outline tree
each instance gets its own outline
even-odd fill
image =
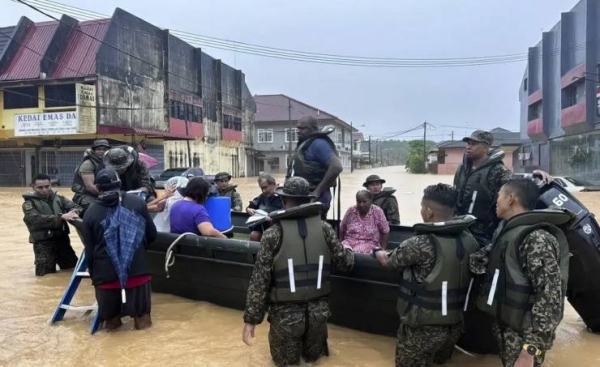
[[[408,142],[409,147],[408,164],[409,171],[412,173],[426,173],[425,159],[424,155],[424,151],[427,152],[436,143],[429,141],[426,142],[425,150],[423,144],[425,143],[421,140],[413,140]]]

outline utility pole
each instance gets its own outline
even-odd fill
[[[292,159],[292,130],[291,111],[292,107],[291,106],[291,100],[292,99],[288,98],[288,114],[289,134],[288,154],[288,158],[286,164],[289,168],[290,163]]]
[[[369,152],[369,163],[370,169],[372,165],[371,156],[371,137],[369,134],[369,144],[368,148]]]
[[[354,148],[353,131],[353,121],[350,122],[351,128],[350,133],[351,137],[350,142],[351,140],[350,153],[350,171],[352,174],[353,170],[353,152]]]
[[[454,131],[452,131],[451,134],[451,141],[454,141]]]
[[[427,169],[427,163],[426,142],[426,135],[427,127],[427,123],[426,120],[423,124],[424,131],[423,144],[424,142],[423,152],[423,156],[424,160],[425,172]]]

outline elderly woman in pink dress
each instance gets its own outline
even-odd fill
[[[361,190],[356,195],[356,205],[348,209],[342,221],[340,228],[340,239],[344,245],[352,246],[354,253],[370,253],[376,247],[386,248],[388,243],[389,234],[390,228],[384,213],[382,209],[373,204],[372,194],[365,190]]]

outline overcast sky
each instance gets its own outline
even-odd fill
[[[387,1],[297,0],[230,0],[226,1],[140,0],[60,0],[64,3],[104,14],[111,14],[118,6],[159,27],[268,46],[323,53],[377,57],[426,58],[468,57],[507,54],[524,54],[541,39],[541,31],[551,29],[560,19],[560,13],[569,10],[576,4],[577,0],[514,0],[494,1],[472,0],[391,0]],[[243,71],[252,94],[285,94],[315,106],[356,125],[367,125],[359,128],[368,134],[378,135],[410,128],[426,120],[437,128],[429,134],[436,140],[449,139],[452,130],[458,138],[475,128],[503,127],[516,131],[519,125],[518,90],[525,68],[525,62],[498,65],[456,68],[365,68],[316,64],[266,58],[203,47],[206,52]],[[15,25],[23,14],[35,21],[48,20],[44,16],[10,0],[1,0],[0,26]],[[404,135],[410,138],[422,132]]]

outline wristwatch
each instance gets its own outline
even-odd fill
[[[524,350],[529,354],[533,356],[540,356],[542,353],[542,351],[535,346],[531,344],[523,344],[523,345],[522,349]]]
[[[372,250],[372,255],[375,259],[376,258],[376,254],[378,251],[382,251],[384,250],[380,247],[377,247]]]

